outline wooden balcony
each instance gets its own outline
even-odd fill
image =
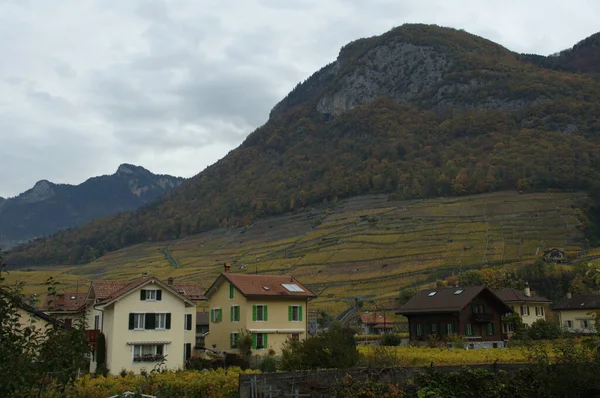
[[[491,313],[474,313],[472,316],[472,321],[476,323],[483,323],[492,322],[493,320],[493,314]]]
[[[98,341],[98,337],[100,333],[100,330],[94,329],[88,329],[87,331],[86,329],[87,339],[88,343],[95,343]]]

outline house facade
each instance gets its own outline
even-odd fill
[[[526,287],[522,290],[507,288],[496,291],[495,294],[503,300],[512,310],[512,312],[520,314],[523,323],[530,326],[536,321],[540,319],[547,320],[550,313],[551,300],[539,295],[532,294],[530,288],[526,283]],[[502,328],[504,333],[510,337],[514,331],[514,325],[508,322],[503,322]]]
[[[68,292],[66,293],[58,293],[46,296],[45,302],[39,309],[56,319],[57,319],[63,322],[68,326],[72,325],[74,320],[83,318],[86,305],[86,300],[87,292]]]
[[[366,335],[389,333],[393,331],[396,324],[395,322],[392,322],[391,316],[389,317],[384,316],[382,313],[376,312],[366,312],[360,314],[361,328],[361,334]]]
[[[567,263],[567,259],[564,251],[555,248],[552,249],[544,251],[543,256],[543,260],[548,263],[562,264]]]
[[[227,269],[220,275],[206,292],[210,309],[210,328],[205,340],[206,348],[224,351],[236,351],[236,344],[240,333],[249,332],[252,336],[252,344],[254,352],[260,355],[272,350],[278,354],[287,339],[304,340],[307,336],[308,327],[307,304],[309,300],[317,296],[291,276],[233,274]]]
[[[433,338],[440,340],[447,340],[454,335],[462,336],[467,342],[467,348],[498,348],[504,346],[501,325],[502,315],[513,311],[503,301],[490,290],[484,286],[468,286],[425,290],[421,291],[405,304],[401,308],[397,313],[405,316],[409,323],[409,340],[413,342],[424,341]]]
[[[553,310],[557,313],[560,325],[566,330],[573,333],[592,334],[597,332],[595,325],[595,314],[600,311],[600,295],[594,294],[573,294],[569,293],[555,305]]]
[[[88,329],[103,333],[106,341],[106,366],[114,375],[123,369],[137,373],[143,370],[151,371],[155,366],[161,364],[168,369],[176,370],[184,368],[186,360],[190,358],[195,344],[196,301],[204,299],[198,285],[190,283],[174,283],[172,279],[165,283],[153,277],[145,277],[131,281],[121,281],[99,280],[92,282],[86,297],[86,312]],[[89,371],[95,371],[97,366],[97,352],[93,353]]]

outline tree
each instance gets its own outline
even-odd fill
[[[104,375],[108,374],[108,370],[106,366],[106,339],[104,333],[98,333],[98,339],[96,347],[96,363],[97,361],[96,373]]]
[[[459,274],[458,281],[460,286],[471,286],[484,285],[485,283],[484,279],[480,271],[472,270],[468,270]]]
[[[522,320],[521,316],[517,313],[512,313],[503,317],[501,322],[508,324],[512,324],[513,328],[513,334],[512,339],[523,340],[528,338],[527,332],[528,330],[528,326]]]
[[[417,289],[413,287],[406,287],[408,288],[401,289],[397,298],[396,297],[396,302],[401,305],[404,304],[417,294]]]
[[[553,322],[542,319],[538,319],[530,326],[527,332],[528,337],[533,340],[551,340],[559,338],[563,336],[563,331],[559,325]]]

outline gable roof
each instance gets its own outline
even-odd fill
[[[244,297],[284,297],[288,298],[292,297],[303,298],[317,298],[315,294],[291,276],[273,275],[241,274],[222,273],[209,288],[206,292],[206,296],[209,297],[214,294],[220,285],[226,281],[232,284]],[[292,291],[287,289],[284,285],[296,285],[299,291]]]
[[[8,298],[12,304],[33,316],[41,319],[51,324],[65,329],[69,329],[71,327],[64,323],[39,310],[37,310],[33,307],[22,300],[22,298],[14,296],[13,294],[0,287],[0,296],[4,296]]]
[[[485,294],[499,306],[502,313],[509,313],[513,310],[505,304],[501,299],[485,286],[470,286],[466,287],[454,287],[424,290],[420,291],[411,299],[401,307],[397,314],[433,313],[436,312],[453,312],[461,310],[480,294]],[[460,291],[462,291],[458,294],[454,294]]]
[[[522,290],[515,289],[511,288],[505,288],[494,292],[497,296],[501,298],[503,301],[508,303],[513,302],[550,302],[552,301],[542,296],[536,295],[526,296]]]
[[[87,294],[86,292],[68,292],[64,293],[57,293],[53,299],[54,303],[49,303],[52,296],[47,295],[44,305],[39,309],[48,312],[75,311],[81,310],[85,306],[85,302]]]
[[[584,309],[589,310],[593,310],[600,309],[600,295],[594,294],[572,294],[571,299],[567,296],[560,300],[553,308],[555,310],[580,310]]]
[[[143,277],[129,281],[99,280],[91,281],[90,290],[94,292],[96,298],[100,304],[107,305],[136,290],[151,283],[155,283],[192,305],[195,305],[195,302],[205,299],[200,285],[192,282],[174,283],[170,285],[165,283],[154,277]]]

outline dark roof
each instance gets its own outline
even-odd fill
[[[220,275],[206,292],[207,297],[210,297],[225,280],[229,281],[240,293],[246,297],[284,297],[313,298],[317,297],[315,294],[291,276],[273,275],[241,274],[235,274],[227,272]],[[296,285],[297,291],[287,289],[284,285]]]
[[[209,323],[209,312],[197,312],[196,315],[196,325],[208,325]]]
[[[508,303],[513,302],[550,302],[552,301],[542,296],[536,295],[526,296],[522,290],[515,289],[511,288],[505,288],[494,292],[497,296],[501,298],[503,301]]]
[[[509,313],[513,310],[505,304],[501,299],[485,286],[470,286],[466,287],[435,288],[419,291],[414,297],[401,307],[397,313],[402,315],[420,313],[449,312],[460,311],[470,303],[475,298],[480,294],[486,294],[500,306],[502,313]]]
[[[600,295],[594,294],[572,294],[571,299],[567,296],[560,300],[553,308],[555,310],[564,310],[587,309],[593,310],[596,309],[600,309]]]

